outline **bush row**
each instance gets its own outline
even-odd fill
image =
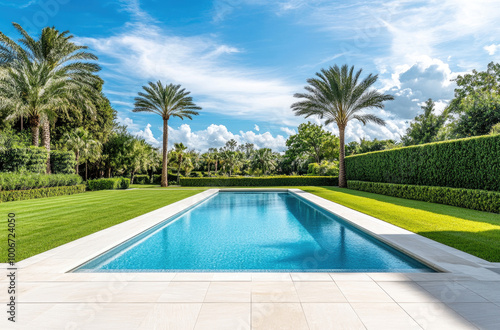
[[[75,153],[71,151],[67,151],[51,150],[50,157],[52,173],[67,174],[75,174],[75,168],[77,164],[76,159]]]
[[[21,190],[41,188],[65,186],[74,186],[82,183],[82,179],[79,175],[71,174],[50,174],[52,175],[35,173],[23,172],[25,173],[0,173],[0,191],[11,190]]]
[[[87,182],[87,190],[94,191],[100,190],[121,189],[128,189],[130,185],[130,178],[123,178],[119,177],[117,178],[104,178],[89,180]]]
[[[334,186],[338,185],[338,178],[336,177],[316,176],[318,177],[310,176],[274,176],[270,177],[228,177],[206,178],[180,178],[180,186],[257,186]]]
[[[76,194],[85,192],[87,186],[81,185],[54,187],[34,189],[24,190],[0,191],[0,202],[18,201],[22,200],[38,198],[58,196]]]
[[[383,183],[354,181],[348,181],[348,188],[363,191],[397,197],[422,201],[449,205],[482,211],[500,213],[500,193],[491,191],[457,188],[430,186],[423,186]]]
[[[0,151],[0,172],[23,172],[44,173],[46,172],[47,152],[45,148],[41,147],[32,147],[19,148],[21,147],[10,148]],[[71,151],[66,151],[52,150],[50,155],[51,157],[51,168],[53,173],[60,174],[75,174],[76,159],[75,154]]]
[[[427,144],[384,151],[375,152],[346,157],[346,171],[348,180],[378,182],[432,186],[442,186],[458,188],[476,189],[500,191],[500,135],[494,136],[485,136]]]

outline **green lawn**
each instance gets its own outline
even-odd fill
[[[90,234],[141,215],[198,193],[206,189],[183,190],[172,188],[162,190],[113,190],[90,192],[74,195],[36,199],[14,202],[0,203],[0,243],[0,262],[6,262],[7,234],[7,214],[14,211],[16,215],[16,227],[17,261],[21,260]]]
[[[500,214],[488,213],[445,205],[409,200],[353,190],[330,187],[299,187],[303,190],[388,222],[434,240],[493,262],[500,262]]]
[[[0,261],[5,263],[6,255],[7,214],[15,211],[17,220],[17,231],[18,261],[122,222],[203,191],[209,188],[178,188],[172,187],[166,188],[150,185],[140,185],[142,189],[90,192],[74,195],[4,203],[0,204],[1,219],[0,224],[0,240],[6,243],[0,244]],[[403,199],[346,189],[331,187],[297,187],[306,191],[391,223],[419,234],[493,262],[500,262],[500,214],[487,213],[450,206]]]

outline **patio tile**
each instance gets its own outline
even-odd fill
[[[447,305],[472,323],[476,325],[482,329],[500,329],[500,307],[492,303],[452,303]]]
[[[422,329],[397,303],[351,303],[352,307],[365,326],[369,329],[381,329],[386,330],[393,329],[397,330],[404,329]]]
[[[295,287],[301,302],[324,302],[322,303],[331,302],[347,302],[347,300],[334,282],[295,282]]]
[[[252,281],[265,281],[263,282],[270,281],[285,281],[290,282],[292,281],[291,277],[289,273],[269,273],[264,272],[260,273],[251,273]]]
[[[482,296],[483,297],[492,302],[500,302],[500,281],[459,281],[458,283],[463,286]]]
[[[422,328],[431,330],[452,329],[456,330],[465,329],[475,329],[477,328],[443,303],[401,303],[399,304]]]
[[[368,274],[364,273],[330,273],[331,278],[335,281],[372,281],[372,279]]]
[[[194,329],[206,330],[219,329],[250,329],[250,325],[251,303],[204,303],[202,306]]]
[[[352,330],[359,329],[365,329],[365,327],[350,305],[347,303],[301,303],[309,326],[311,330],[348,329]]]
[[[304,330],[309,329],[303,310],[300,303],[252,303],[252,311],[251,315],[252,329],[285,329]]]
[[[464,302],[488,302],[488,301],[474,292],[459,284],[455,282],[433,282],[427,281],[425,282],[417,282],[419,285],[436,297],[440,301],[445,303]]]
[[[119,286],[122,284],[118,282],[115,288],[107,287],[99,292],[97,293],[103,298],[100,298],[115,302],[143,302],[145,303],[156,302],[160,296],[169,286],[169,282],[128,282],[123,286]]]
[[[215,273],[177,273],[172,280],[173,281],[191,281],[195,282],[210,281],[214,278]]]
[[[150,307],[139,327],[141,329],[183,329],[190,330],[194,328],[196,321],[201,309],[202,305],[201,303],[158,303]]]
[[[252,282],[211,282],[206,295],[204,302],[251,302],[251,298]]]
[[[298,302],[300,301],[294,283],[290,282],[252,282],[252,302]]]
[[[393,299],[397,302],[438,302],[439,300],[423,288],[420,286],[412,282],[378,282],[378,285]]]
[[[150,311],[152,307],[150,304],[138,303],[129,303],[125,304],[121,303],[102,304],[102,309],[98,310],[82,328],[84,329],[101,330],[107,330],[111,328],[118,329],[129,329],[131,330],[139,328],[144,319],[146,314]],[[71,329],[71,327],[66,327],[66,329]]]
[[[323,282],[328,281],[332,281],[331,275],[330,277],[328,273],[291,273],[291,277],[294,282],[299,281],[321,281]]]
[[[227,273],[223,272],[221,273],[217,273],[213,275],[212,281],[252,281],[252,275],[249,273]]]
[[[167,288],[162,292],[157,300],[159,302],[203,302],[205,298],[210,282],[170,282]]]
[[[388,294],[374,282],[358,281],[340,281],[336,283],[339,288],[349,302],[394,302]]]
[[[367,273],[368,276],[372,279],[377,282],[386,281],[394,282],[397,281],[410,281],[412,280],[408,278],[406,274],[396,273]]]

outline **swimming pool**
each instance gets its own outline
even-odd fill
[[[164,221],[77,268],[74,272],[136,272],[225,271],[348,272],[434,272],[429,267],[391,247],[352,226],[347,222],[290,192],[219,192],[187,210]]]

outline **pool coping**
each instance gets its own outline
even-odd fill
[[[353,226],[417,260],[441,272],[483,280],[500,280],[500,275],[488,268],[498,268],[495,264],[432,240],[368,215],[299,189],[277,188],[226,188],[224,189],[210,189],[140,216],[44,252],[17,263],[18,267],[30,272],[37,273],[66,274],[83,264],[120,244],[177,214],[203,201],[219,192],[270,191],[281,191],[291,193],[312,203],[323,210],[334,214]]]

